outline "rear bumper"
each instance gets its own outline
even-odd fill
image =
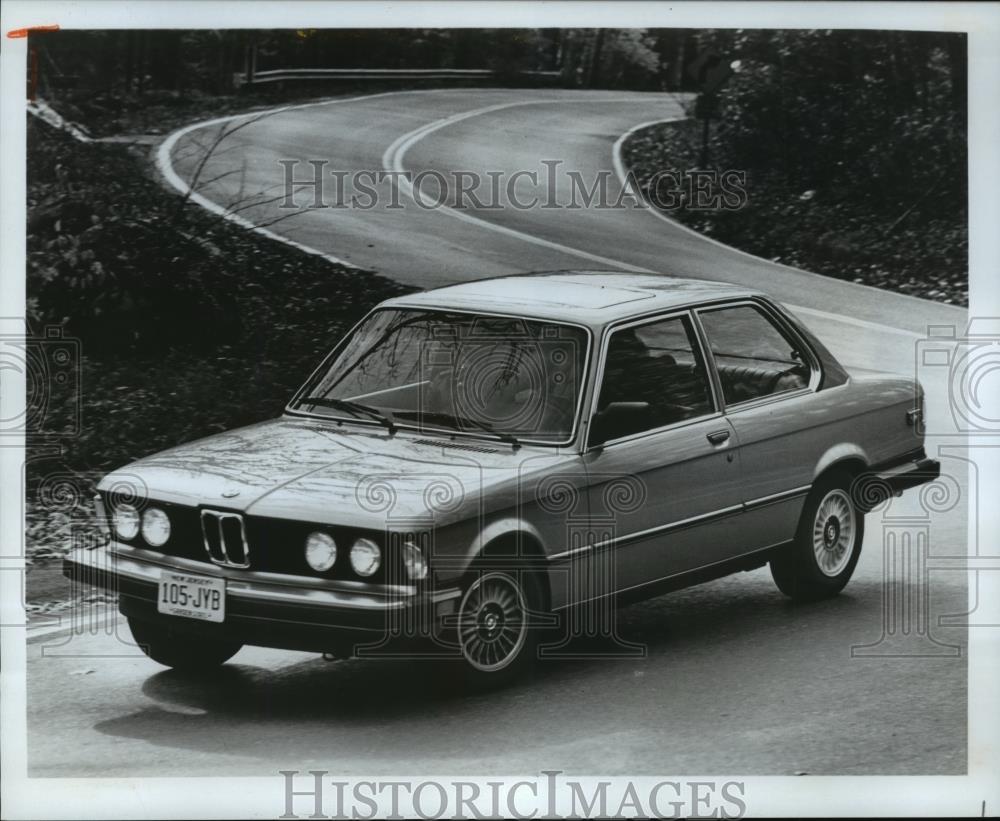
[[[442,617],[455,609],[460,592],[456,589],[423,593],[412,587],[381,587],[377,589],[350,582],[344,583],[280,574],[235,570],[156,553],[112,542],[101,548],[72,550],[63,561],[63,573],[75,582],[102,587],[118,594],[120,611],[128,617],[168,624],[176,632],[238,641],[242,644],[343,654],[345,645],[378,642],[391,635],[426,635],[435,630]],[[225,621],[218,623],[162,614],[157,611],[158,582],[164,570],[226,579]]]
[[[940,476],[940,461],[926,457],[925,452],[921,451],[903,460],[883,468],[873,471],[876,478],[890,488],[895,494],[903,490],[933,481]]]

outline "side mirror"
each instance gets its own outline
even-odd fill
[[[597,447],[608,441],[641,431],[649,425],[650,403],[638,401],[636,402],[611,402],[592,417],[588,441],[589,447]]]

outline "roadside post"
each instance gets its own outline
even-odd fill
[[[688,65],[688,74],[696,81],[699,91],[695,104],[694,113],[696,118],[702,120],[702,144],[699,163],[702,168],[708,168],[708,148],[710,133],[710,119],[718,117],[718,91],[735,72],[734,63],[723,60],[722,56],[714,49],[705,49]]]

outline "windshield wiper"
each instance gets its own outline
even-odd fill
[[[519,441],[512,433],[497,430],[488,424],[477,419],[469,417],[456,417],[456,421],[463,425],[470,425],[475,427],[484,432],[497,436],[500,440],[510,444],[515,451],[522,446]]]
[[[311,404],[349,412],[357,416],[365,416],[376,421],[388,429],[391,435],[396,432],[396,425],[388,414],[376,408],[360,403],[344,399],[314,396],[300,399],[297,404]]]
[[[520,449],[521,445],[520,441],[513,434],[495,429],[487,423],[471,417],[461,416],[444,412],[402,412],[398,415],[427,420],[432,420],[455,429],[462,427],[472,427],[497,437],[502,441],[511,445],[514,450]]]

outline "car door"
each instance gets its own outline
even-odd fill
[[[623,591],[723,560],[732,554],[741,514],[740,477],[735,433],[719,409],[707,362],[691,313],[683,311],[611,327],[605,336],[584,457],[587,475],[591,522],[594,529],[593,574],[612,576],[602,582],[605,588]]]
[[[744,300],[697,309],[696,313],[718,378],[726,415],[738,437],[744,489],[742,500],[746,509],[742,536],[748,549],[759,549],[792,539],[819,458],[834,443],[832,430],[824,429],[824,420],[829,418],[828,402],[815,392],[821,376],[819,362],[806,341],[771,307],[759,300]]]

